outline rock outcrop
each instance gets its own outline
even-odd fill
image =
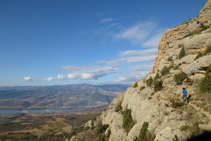
[[[157,58],[152,71],[142,80],[136,82],[124,92],[117,96],[105,111],[97,117],[95,121],[90,122],[85,126],[89,126],[94,129],[99,121],[101,121],[103,125],[108,125],[103,134],[111,141],[121,141],[125,140],[129,141],[133,141],[135,137],[140,137],[140,133],[143,123],[148,123],[148,127],[146,131],[147,132],[148,140],[166,141],[173,140],[186,140],[193,135],[198,134],[204,130],[211,130],[211,99],[210,90],[204,98],[202,93],[199,97],[199,89],[198,85],[200,80],[205,76],[207,69],[211,71],[211,54],[206,52],[211,48],[211,0],[209,0],[200,12],[200,15],[174,28],[165,31],[159,45]],[[134,124],[128,132],[123,127],[124,117],[124,113],[127,109],[131,110],[131,116]],[[189,95],[191,94],[190,103],[182,103],[182,89],[184,86],[187,90]],[[178,84],[175,81],[175,74],[183,73],[186,74],[185,80],[182,80],[182,84]],[[71,138],[71,140],[89,140],[85,134],[91,131],[91,130]],[[182,56],[180,51],[184,49],[184,53]],[[120,110],[115,109],[119,106]],[[100,140],[98,137],[96,140]]]

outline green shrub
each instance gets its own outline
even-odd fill
[[[133,127],[135,123],[132,118],[131,114],[132,110],[131,109],[127,109],[127,107],[123,114],[123,124],[122,125],[123,127],[126,131],[128,133],[132,127]]]
[[[208,46],[204,53],[203,54],[203,55],[207,55],[211,53],[211,46]]]
[[[154,81],[160,78],[159,74],[157,73],[155,77],[154,76]]]
[[[172,67],[167,67],[165,65],[161,71],[161,75],[163,76],[169,73],[171,68]]]
[[[97,135],[98,135],[104,132],[102,121],[100,121],[102,120],[98,121],[97,125],[96,129],[97,127]]]
[[[161,80],[157,80],[155,81],[154,82],[154,92],[160,91],[162,88],[163,81]]]
[[[170,101],[173,108],[177,108],[183,106],[184,104],[184,102],[176,101],[174,100],[176,99],[171,99]]]
[[[199,52],[197,56],[196,56],[194,60],[196,60],[204,55],[200,52]]]
[[[208,68],[204,78],[202,79],[201,80],[199,84],[200,90],[202,92],[207,92],[211,91],[211,76],[209,70]]]
[[[151,86],[153,82],[153,80],[151,76],[150,77],[147,81],[146,79],[146,83],[149,88],[150,86],[151,88]]]
[[[185,46],[183,44],[179,44],[178,47],[179,48],[181,48]]]
[[[111,129],[108,129],[107,134],[108,139],[109,138],[111,134]]]
[[[169,57],[167,61],[172,61],[173,60],[172,57]]]
[[[91,127],[87,126],[83,128],[83,131],[89,130],[90,128]]]
[[[148,126],[148,122],[144,122],[142,125],[142,127],[139,134],[138,139],[138,141],[143,141],[147,140]]]
[[[199,52],[195,59],[196,60],[201,57],[207,55],[211,53],[211,46],[208,46],[204,53],[202,54],[203,53]]]
[[[174,79],[177,85],[181,85],[186,78],[188,78],[187,74],[183,72],[181,72],[179,73],[174,75]]]
[[[182,49],[180,51],[179,55],[179,59],[183,58],[185,55],[185,51],[183,46]]]
[[[177,65],[172,68],[175,70],[177,70],[179,67],[179,65]]]
[[[151,95],[152,96],[156,93],[152,92]]]
[[[203,31],[211,27],[211,25],[207,26],[205,26],[201,28],[201,31]]]
[[[191,132],[194,134],[198,134],[200,131],[199,124],[200,123],[196,122],[193,124],[192,125],[190,128]]]
[[[186,131],[188,129],[188,125],[183,125],[179,128],[180,130],[181,131]]]
[[[122,101],[121,101],[116,105],[115,110],[115,112],[118,112],[122,110],[122,105],[121,107]]]
[[[145,86],[142,86],[140,89],[141,92],[144,88],[145,90]]]

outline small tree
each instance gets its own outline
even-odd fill
[[[181,85],[186,78],[188,78],[187,74],[183,72],[181,72],[179,73],[174,75],[174,79],[177,84],[177,85]]]
[[[122,125],[126,131],[128,133],[132,127],[133,127],[135,123],[132,118],[131,114],[132,110],[130,109],[126,109],[123,114],[123,124]]]
[[[148,124],[148,122],[144,122],[142,125],[142,127],[139,134],[138,139],[138,141],[143,141],[147,140]]]
[[[115,112],[118,112],[122,110],[122,105],[121,107],[122,101],[121,101],[116,105],[115,110]]]
[[[199,84],[200,90],[202,92],[206,92],[211,91],[211,76],[209,70],[208,68],[204,78],[202,79],[201,80]]]
[[[164,66],[162,70],[161,71],[161,75],[163,75],[164,77],[164,75],[168,74],[171,68],[171,66],[169,67]]]
[[[163,81],[161,80],[158,80],[154,81],[154,91],[156,92],[161,90],[162,88]]]
[[[179,59],[183,58],[185,55],[185,51],[183,46],[182,49],[180,51],[179,55]]]
[[[154,76],[154,81],[160,78],[159,74],[157,73],[155,77]]]
[[[150,77],[147,81],[146,79],[146,83],[149,88],[150,86],[151,88],[151,86],[153,82],[153,80],[151,76]]]

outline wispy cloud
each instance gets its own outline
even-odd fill
[[[148,62],[155,61],[155,60],[157,53],[157,49],[149,49],[145,50],[129,50],[121,53],[117,59],[109,61],[101,60],[103,61],[98,61],[98,63],[105,63],[110,66],[116,66],[116,67],[127,64],[135,63]]]
[[[142,44],[143,47],[152,47],[157,48],[162,37],[163,33],[163,31],[161,31],[161,32],[153,36]]]
[[[119,72],[119,69],[117,68],[109,67],[93,66],[63,66],[62,68],[65,70],[72,72],[67,76],[71,79],[79,79],[79,78],[83,80],[89,80],[94,79],[96,80],[101,77],[111,74],[118,72]]]
[[[44,78],[40,80],[51,82],[50,81],[56,80],[56,78],[52,77],[47,77],[49,78]]]
[[[125,72],[121,73],[121,76],[115,78],[114,81],[114,82],[119,83],[132,83],[133,81],[137,81],[143,79],[151,70],[153,66],[154,62],[148,62],[150,63],[134,66],[136,67],[130,68],[132,70],[129,72]]]
[[[60,80],[63,80],[67,78],[63,75],[63,74],[59,74],[57,78]]]
[[[146,22],[139,23],[135,25],[124,29],[117,33],[116,33],[113,35],[114,39],[118,40],[119,39],[124,39],[128,40],[134,44],[137,45],[137,44],[141,44],[141,42],[147,38],[155,29],[157,27],[157,23],[150,21],[144,21]]]
[[[101,20],[100,19],[100,23],[106,23],[114,21],[113,20],[113,18],[105,18]]]
[[[23,81],[28,82],[33,80],[33,78],[29,76],[27,76],[23,78]]]

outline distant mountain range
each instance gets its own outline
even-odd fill
[[[0,87],[0,109],[27,109],[80,109],[99,106],[106,105],[110,104],[114,97],[115,97],[120,93],[126,90],[130,86],[128,85],[117,84],[101,85],[78,84],[73,84],[71,85],[66,85],[44,86],[26,86],[4,87]]]

